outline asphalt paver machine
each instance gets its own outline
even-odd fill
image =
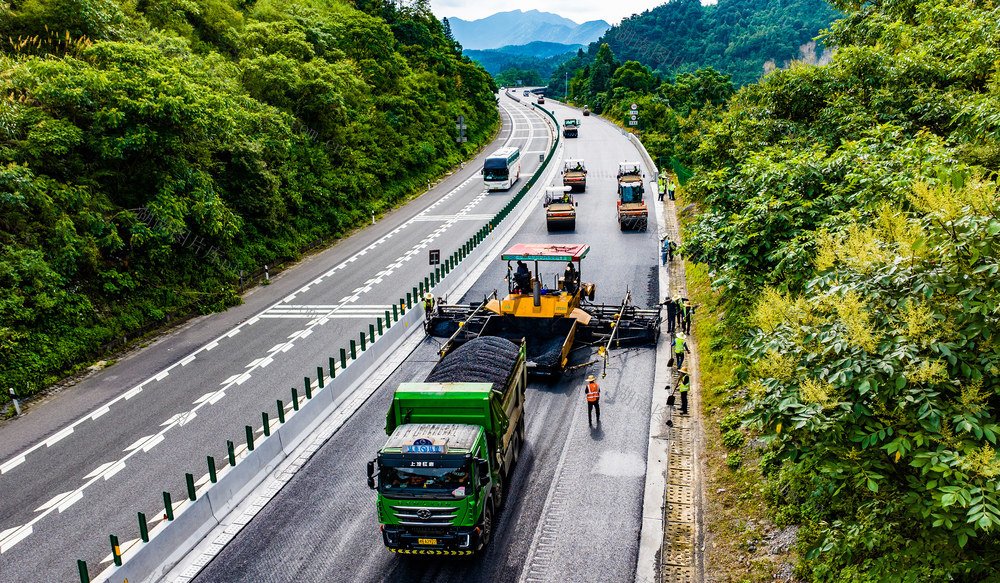
[[[519,341],[526,340],[528,373],[557,377],[567,370],[571,351],[576,344],[600,345],[602,356],[608,348],[655,344],[659,336],[660,308],[644,309],[633,306],[629,292],[619,305],[594,304],[596,284],[582,282],[582,262],[591,249],[587,244],[516,244],[500,255],[507,264],[507,294],[502,298],[497,290],[478,303],[450,305],[443,302],[434,307],[425,324],[428,334],[448,339],[440,352],[445,355],[456,345],[481,336],[497,336]]]

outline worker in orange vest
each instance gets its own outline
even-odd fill
[[[588,406],[588,424],[592,426],[591,411],[596,410],[597,423],[600,424],[600,409],[599,405],[600,395],[600,389],[593,374],[587,377],[588,384],[586,386],[586,395]]]

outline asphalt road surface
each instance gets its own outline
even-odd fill
[[[122,543],[139,537],[137,512],[144,512],[153,524],[164,507],[162,492],[169,491],[176,502],[186,497],[184,474],[205,475],[207,455],[224,464],[227,439],[244,444],[244,425],[260,427],[262,410],[276,415],[276,399],[290,403],[290,387],[302,388],[303,376],[323,365],[401,297],[400,288],[428,274],[427,251],[438,248],[446,258],[505,204],[514,191],[483,193],[480,156],[424,195],[322,253],[318,253],[247,296],[245,304],[223,313],[199,318],[97,374],[33,407],[29,414],[0,426],[0,583],[36,581],[78,581],[76,559],[87,560],[92,577],[109,565],[109,534],[116,534]],[[541,116],[524,105],[502,99],[503,130],[486,152],[506,144],[520,146],[524,153],[519,188],[539,164],[538,154],[547,151],[552,136]],[[364,414],[349,429],[374,435],[377,429]],[[354,443],[351,455],[362,459],[375,445]],[[342,492],[350,491],[353,485],[345,471]]]
[[[440,339],[427,338],[377,391],[312,458],[195,580],[200,582],[531,581],[633,581],[638,548],[655,352],[652,348],[613,349],[604,379],[599,364],[565,375],[558,383],[531,382],[526,405],[527,437],[493,541],[481,557],[458,559],[398,556],[384,549],[374,509],[375,494],[365,484],[365,465],[385,442],[384,421],[394,388],[401,382],[421,381],[435,363]],[[617,224],[615,178],[619,161],[640,159],[635,147],[612,124],[547,101],[557,118],[581,117],[584,121],[577,139],[566,140],[558,158],[584,158],[589,169],[587,190],[580,195],[575,232],[547,234],[542,205],[534,198],[537,208],[521,226],[510,243],[559,242],[591,244],[591,252],[582,264],[582,281],[597,283],[596,301],[618,305],[628,289],[639,307],[653,306],[657,299],[657,219],[651,215],[648,232],[621,232]],[[496,257],[462,301],[477,301],[495,289],[505,290],[506,264]],[[597,374],[602,390],[601,425],[589,428],[583,388],[586,374]],[[596,349],[584,348],[573,353],[574,364],[596,359]],[[551,277],[564,266],[550,263]]]

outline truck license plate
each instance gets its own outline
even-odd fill
[[[438,544],[437,539],[431,538],[418,538],[418,544],[421,545],[436,545]]]

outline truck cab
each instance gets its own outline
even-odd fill
[[[400,425],[395,429],[369,469],[369,485],[378,491],[377,510],[384,544],[392,551],[405,554],[469,555],[485,546],[492,531],[492,508],[484,511],[484,507],[492,502],[488,495],[492,477],[485,431],[478,425],[421,423]]]
[[[643,198],[644,192],[643,175],[639,163],[626,161],[620,163],[617,176],[618,186],[617,190],[618,198],[617,204],[619,225],[621,230],[633,229],[646,231],[648,219],[648,208]]]
[[[567,138],[574,138],[578,137],[578,132],[580,123],[578,119],[574,118],[568,118],[564,120],[563,127],[563,136]]]

